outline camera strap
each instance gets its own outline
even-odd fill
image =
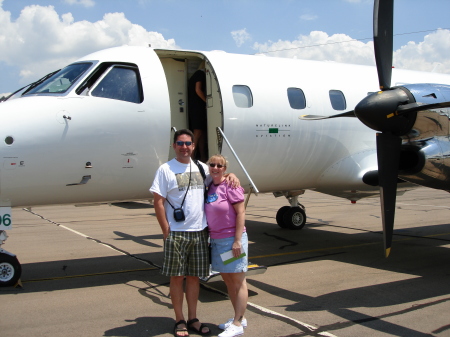
[[[197,165],[202,177],[205,182],[206,179],[206,175],[203,167],[199,162],[198,160],[194,159],[194,163]]]

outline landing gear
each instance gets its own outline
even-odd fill
[[[0,254],[0,287],[4,287],[16,285],[20,278],[21,274],[21,266],[16,256],[9,255],[8,253],[2,252]]]
[[[276,215],[276,219],[277,223],[281,228],[285,228],[293,230],[298,230],[302,229],[305,225],[306,221],[306,216],[305,207],[298,202],[298,195],[291,197],[286,196],[292,206],[284,206],[279,209]]]
[[[302,229],[305,225],[306,221],[306,214],[303,208],[296,206],[298,207],[283,206],[277,213],[276,217],[277,223],[281,228],[287,228],[293,230],[298,230]]]
[[[284,222],[284,216],[287,211],[292,207],[289,206],[282,206],[278,211],[276,215],[276,221],[278,225],[282,228],[287,228],[287,226]]]
[[[1,248],[1,245],[7,240],[8,236],[4,230],[0,230],[0,282],[0,287],[15,286],[18,282],[20,278],[22,272],[20,263],[15,255],[10,253],[5,250]]]
[[[298,230],[302,229],[305,225],[306,221],[306,214],[304,210],[300,207],[293,207],[286,211],[283,217],[284,224],[286,225],[286,228],[294,230]]]

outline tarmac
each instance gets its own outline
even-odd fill
[[[298,200],[306,207],[307,221],[305,228],[299,231],[279,228],[274,217],[278,209],[288,204],[285,199],[266,194],[251,197],[246,212],[246,225],[249,237],[249,256],[251,262],[268,267],[264,274],[248,276],[249,300],[246,315],[248,323],[244,336],[418,336],[450,336],[450,216],[450,199],[447,192],[421,188],[398,197],[392,250],[389,258],[384,257],[379,199],[363,199],[352,205],[348,200],[308,191]],[[173,336],[174,317],[169,295],[169,279],[158,272],[163,261],[162,237],[153,206],[147,201],[73,207],[73,205],[37,207],[31,209],[13,209],[13,227],[3,248],[17,255],[22,265],[22,286],[0,288],[0,337],[46,336]],[[197,317],[211,328],[213,337],[222,332],[216,326],[234,315],[223,281],[218,277],[201,285]]]

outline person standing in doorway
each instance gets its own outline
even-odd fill
[[[207,134],[207,120],[206,97],[206,85],[205,62],[203,60],[198,69],[189,80],[188,87],[188,106],[189,122],[190,128],[193,132],[194,136],[194,142],[196,145],[196,150],[194,150],[193,157],[205,162],[207,158],[206,140]]]

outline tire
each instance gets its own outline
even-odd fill
[[[287,228],[287,227],[284,222],[284,215],[288,209],[289,210],[291,207],[289,206],[282,206],[278,211],[276,215],[276,221],[279,226],[279,227],[283,228]]]
[[[0,253],[0,287],[4,287],[13,286],[17,283],[20,278],[22,270],[21,271],[21,266],[16,256],[12,256],[8,254],[4,253]]]
[[[285,223],[286,228],[293,230],[300,230],[305,226],[306,220],[306,214],[304,210],[302,208],[298,207],[294,207],[287,210],[284,214],[283,219],[284,225]]]

